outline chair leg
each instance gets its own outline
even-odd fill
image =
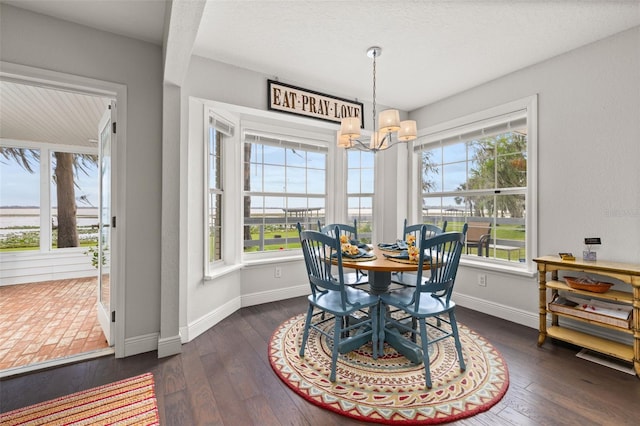
[[[423,354],[423,362],[425,370],[426,386],[430,390],[432,386],[430,370],[430,362],[428,350],[428,346],[427,329],[426,322],[424,318],[420,318],[419,323],[421,339]]]
[[[414,343],[416,343],[417,339],[417,320],[414,316],[412,319],[412,326],[411,341]]]
[[[379,306],[378,321],[379,321],[378,330],[379,336],[378,340],[379,344],[378,352],[380,356],[384,356],[385,326],[386,312],[386,308],[384,303],[380,302],[378,306]]]
[[[303,338],[299,352],[300,357],[304,357],[304,353],[309,333],[310,326],[312,318],[313,312],[313,305],[309,304],[309,306],[305,323],[303,335]]]
[[[350,323],[349,318],[349,316],[346,316],[341,318],[342,322],[343,322],[342,327],[343,325],[343,330],[349,327]],[[341,331],[341,338],[345,338],[349,337],[346,331]]]
[[[453,311],[449,313],[449,318],[455,343],[456,348],[458,356],[460,368],[461,371],[465,371],[466,367],[464,359],[462,353],[461,342],[460,342],[458,330],[454,312]]]
[[[378,350],[379,342],[378,344],[379,334],[378,336],[380,322],[378,318],[379,310],[379,304],[374,306],[369,309],[369,313],[371,317],[372,337],[372,343],[373,359],[378,359]]]
[[[335,382],[336,376],[336,367],[338,355],[338,350],[340,342],[340,338],[342,331],[342,326],[343,318],[337,318],[336,316],[334,326],[333,342],[332,359],[330,378],[330,382]]]

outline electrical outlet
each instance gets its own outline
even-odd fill
[[[282,276],[282,272],[281,267],[277,266],[274,270],[274,277],[277,278],[281,278]]]
[[[486,287],[487,283],[487,278],[486,274],[478,274],[478,285],[481,286]]]

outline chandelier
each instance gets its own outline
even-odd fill
[[[375,46],[367,49],[367,56],[373,59],[373,95],[372,112],[373,132],[368,143],[360,139],[360,118],[356,117],[344,117],[341,121],[341,126],[337,133],[337,146],[347,149],[354,148],[364,151],[378,152],[389,148],[399,142],[407,142],[416,139],[417,135],[417,128],[416,121],[412,120],[400,121],[399,116],[399,111],[395,109],[389,109],[381,111],[379,117],[379,124],[376,131],[376,58],[381,56],[382,48]],[[394,143],[392,139],[395,134],[398,141]]]

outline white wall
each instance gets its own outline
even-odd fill
[[[0,257],[0,269],[2,273],[0,279],[0,286],[49,281],[59,279],[67,279],[89,277],[97,277],[96,268],[91,265],[91,258],[86,254],[87,248],[77,249],[72,249],[56,250],[48,252],[33,251],[13,252],[3,253]]]
[[[635,263],[640,262],[640,82],[640,26],[625,32],[519,71],[412,112],[410,116],[424,126],[429,126],[537,93],[538,97],[538,238],[539,256],[569,251],[581,257],[585,237],[601,237],[602,245],[596,248],[598,259]],[[520,322],[524,320],[536,328],[537,299],[537,279],[489,273],[487,287],[477,287],[477,270],[462,266],[456,285],[460,303]]]
[[[162,52],[159,46],[119,36],[4,5],[0,5],[0,61],[127,85],[127,138],[125,147],[126,169],[122,170],[125,186],[122,209],[118,213],[118,224],[126,224],[127,233],[123,237],[126,262],[121,289],[124,293],[124,337],[135,342],[127,354],[152,350],[158,339],[149,337],[158,333],[160,321],[160,233],[162,82]]]

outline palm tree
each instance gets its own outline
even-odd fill
[[[434,179],[435,175],[439,175],[440,170],[438,166],[434,164],[432,157],[433,157],[433,151],[424,151],[422,154],[422,172],[423,176],[422,183],[422,192],[425,193],[430,192],[436,189],[437,185]]]
[[[74,178],[78,173],[82,172],[88,175],[88,166],[97,164],[98,160],[97,155],[62,152],[54,152],[53,171],[52,179],[56,184],[58,223],[57,248],[79,247],[76,218],[77,208],[75,194],[76,183]],[[40,162],[40,150],[6,147],[0,147],[0,155],[7,160],[16,161],[23,169],[34,174],[34,166]]]
[[[526,137],[514,131],[476,141],[475,145],[474,164],[478,165],[470,171],[471,175],[467,183],[469,189],[475,189],[521,187],[526,186]],[[503,214],[508,211],[512,217],[524,217],[524,198],[518,196],[498,197],[498,205],[494,206],[493,196],[478,197],[476,202],[484,205],[480,206],[482,211],[486,209],[493,215],[495,209]]]

